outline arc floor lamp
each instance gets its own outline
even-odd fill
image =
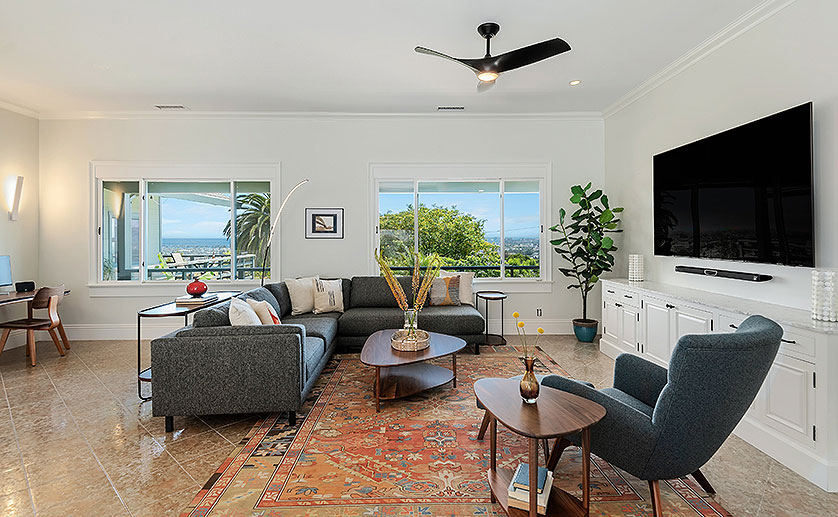
[[[301,181],[290,190],[283,200],[272,224],[269,231],[269,237],[264,250],[261,272],[261,286],[264,286],[265,276],[265,271],[268,254],[272,241],[274,235],[275,229],[279,222],[281,214],[286,204],[293,193],[304,184],[308,182],[308,178]]]

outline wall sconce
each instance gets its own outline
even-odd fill
[[[12,222],[18,220],[20,202],[21,198],[24,179],[23,175],[16,178],[14,190],[11,200],[11,209],[9,212],[9,218]]]

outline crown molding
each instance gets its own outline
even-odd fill
[[[347,120],[382,119],[386,120],[399,119],[431,119],[438,120],[449,119],[453,120],[484,119],[564,121],[603,121],[602,112],[590,111],[540,113],[417,113],[358,113],[326,112],[246,112],[200,111],[167,112],[151,111],[48,111],[38,114],[39,120],[314,120]]]
[[[0,109],[20,114],[28,117],[38,119],[40,114],[37,111],[21,106],[2,100],[0,100]]]
[[[796,1],[797,0],[765,0],[739,17],[712,36],[661,70],[603,110],[602,114],[605,119],[619,112],[678,75],[733,40],[749,31]]]

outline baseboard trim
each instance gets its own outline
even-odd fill
[[[537,328],[542,327],[545,331],[545,335],[568,335],[573,334],[572,320],[535,318],[537,319],[518,319],[524,323],[528,334],[534,335]],[[515,326],[517,320],[509,318],[504,318],[502,322],[503,324],[503,332],[506,336],[516,334]],[[488,324],[490,333],[501,334],[501,318],[496,319],[490,318]],[[421,312],[419,318],[421,329]]]
[[[746,416],[734,430],[734,434],[822,489],[831,492],[838,492],[838,466],[829,464],[827,460],[817,455],[816,450],[808,450],[799,444],[755,420]]]

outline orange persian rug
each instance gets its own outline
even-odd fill
[[[381,413],[376,413],[372,389],[375,370],[360,363],[357,355],[335,356],[322,374],[293,428],[277,414],[261,419],[222,464],[183,512],[181,517],[204,516],[472,516],[504,515],[500,507],[491,503],[485,473],[489,466],[489,443],[476,438],[483,414],[475,405],[473,382],[484,377],[507,377],[522,373],[524,366],[518,347],[485,347],[479,355],[462,354],[458,356],[458,388],[449,384],[406,399],[382,402]],[[631,477],[599,458],[592,457],[591,479],[592,495],[591,515],[606,516],[639,516],[652,515],[647,483]],[[678,479],[661,484],[665,516],[730,516],[690,480]],[[581,455],[574,446],[566,450],[553,478],[563,489],[580,495]],[[526,440],[498,426],[498,465],[513,468],[528,455]],[[567,374],[545,352],[537,351],[536,373]],[[450,359],[442,359],[439,364],[450,368]]]

